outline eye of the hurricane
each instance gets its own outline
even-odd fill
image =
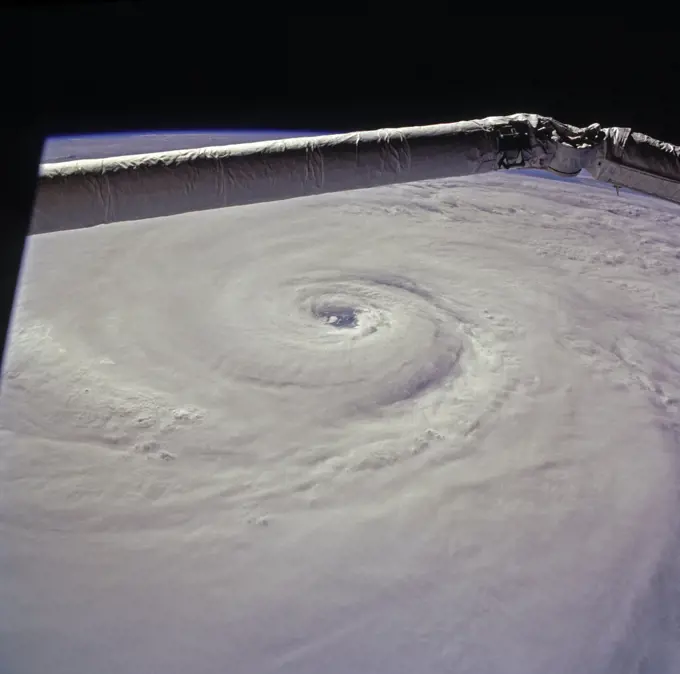
[[[359,311],[349,307],[332,306],[320,308],[315,311],[315,316],[324,322],[336,328],[355,328],[358,324],[358,317]]]

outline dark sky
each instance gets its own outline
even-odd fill
[[[30,18],[35,76],[32,80],[38,121],[51,132],[73,133],[92,130],[234,128],[349,130],[452,121],[515,112],[535,112],[581,126],[597,121],[606,126],[627,126],[680,144],[675,95],[680,62],[676,32],[632,31],[608,17],[542,17],[456,16],[411,9],[368,17],[269,17],[231,22],[205,7],[120,2],[33,11]]]

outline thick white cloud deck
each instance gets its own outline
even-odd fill
[[[584,181],[568,184],[519,175],[496,174],[247,206],[33,237],[29,244],[3,384],[0,439],[2,462],[0,590],[3,671],[19,674],[136,673],[469,674],[667,673],[678,670],[678,575],[677,424],[680,389],[680,207],[654,199],[611,192]]]

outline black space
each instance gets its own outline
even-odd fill
[[[273,16],[262,9],[249,16],[228,5],[195,2],[42,3],[25,2],[20,9],[0,11],[4,73],[3,92],[2,211],[3,243],[0,264],[0,334],[4,342],[30,211],[43,136],[127,130],[270,129],[328,130],[337,131],[453,121],[518,112],[535,112],[577,125],[625,126],[680,145],[676,94],[680,61],[678,30],[637,30],[635,18],[576,16],[461,16],[434,11],[431,5],[414,5],[411,12],[394,9],[367,17],[345,16],[303,17]]]

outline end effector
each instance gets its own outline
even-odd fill
[[[542,118],[543,135],[551,150],[547,155],[543,168],[564,176],[575,176],[584,168],[597,180],[659,197],[680,204],[680,147],[654,139],[644,134],[633,132],[628,128],[615,127],[601,128],[597,123],[584,128],[574,127],[549,118]]]
[[[680,204],[680,147],[660,141],[640,133],[633,132],[628,128],[611,127],[604,130],[606,134],[595,155],[588,165],[584,166],[595,179],[649,194]]]

